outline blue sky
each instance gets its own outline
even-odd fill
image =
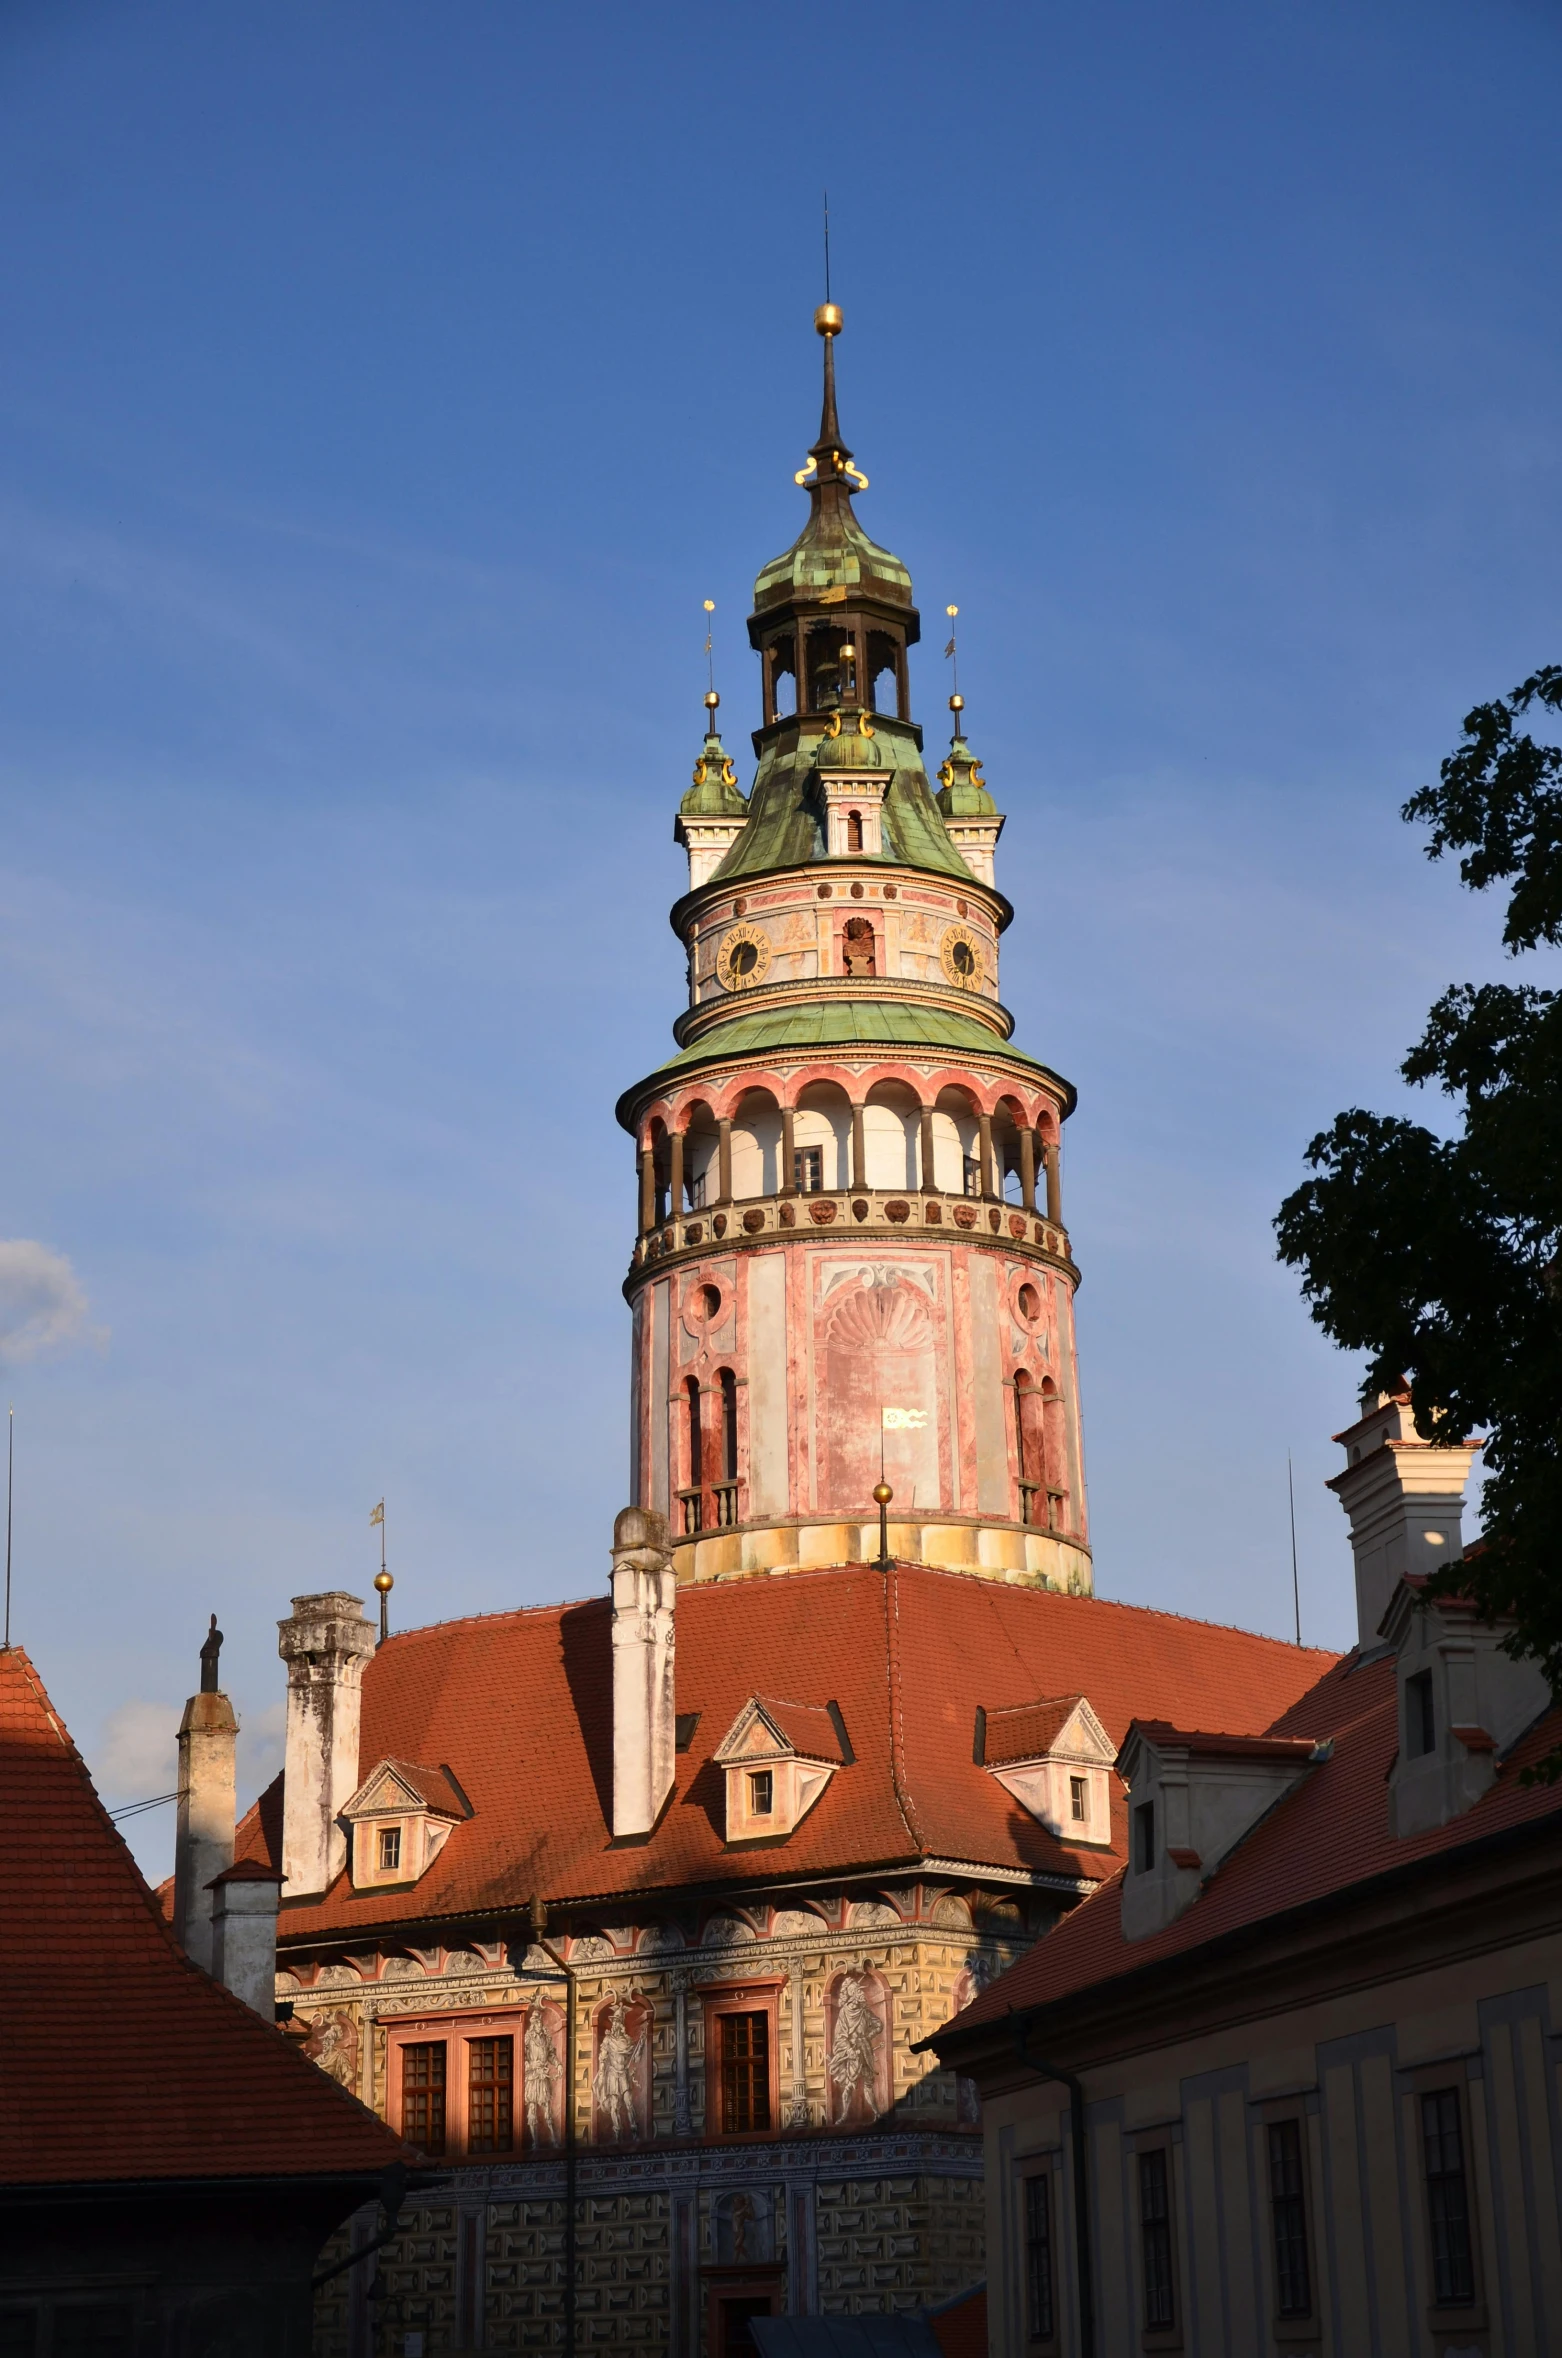
[[[1562,19],[1542,5],[856,6],[800,19],[751,8],[103,4],[6,1],[0,12],[0,1214],[18,1438],[15,1622],[114,1801],[158,1791],[208,1611],[220,1614],[252,1783],[273,1758],[282,1688],[273,1628],[291,1593],[371,1576],[370,1505],[386,1493],[398,1614],[415,1621],[592,1590],[625,1489],[631,1164],[612,1101],[665,1052],[680,990],[671,817],[698,741],[703,596],[712,596],[729,745],[758,715],[743,621],[754,574],[801,523],[792,477],[817,421],[818,190],[831,189],[844,427],[872,481],[862,520],[910,563],[925,615],[958,601],[970,732],[1008,819],[1000,879],[1018,907],[1003,978],[1024,1042],[1079,1085],[1065,1184],[1078,1259],[1088,1469],[1102,1592],[1283,1632],[1291,1615],[1285,1456],[1295,1453],[1306,1634],[1345,1643],[1353,1619],[1342,1517],[1323,1488],[1356,1374],[1312,1329],[1268,1229],[1310,1134],[1346,1103],[1397,1104],[1394,1066],[1447,981],[1497,971],[1498,910],[1467,900],[1396,817],[1476,701],[1561,653],[1557,77]],[[948,686],[931,619],[913,693],[935,745]],[[167,1857],[168,1811],[138,1832],[149,1865]]]

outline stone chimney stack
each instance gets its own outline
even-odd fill
[[[1427,1574],[1463,1556],[1463,1490],[1480,1443],[1472,1440],[1448,1447],[1425,1441],[1415,1433],[1408,1389],[1376,1395],[1356,1423],[1333,1437],[1347,1449],[1347,1468],[1328,1483],[1347,1512],[1355,1564],[1359,1644],[1364,1652],[1380,1645],[1379,1627],[1403,1575]]]
[[[276,1933],[281,1873],[259,1861],[246,1859],[230,1866],[212,1882],[213,1974],[269,2024],[275,2021]]]
[[[346,1863],[346,1838],[338,1816],[358,1784],[361,1683],[364,1662],[374,1652],[375,1634],[358,1597],[339,1591],[293,1598],[293,1616],[279,1623],[279,1651],[288,1668],[284,1780],[283,1877],[288,1898],[325,1893]]]
[[[675,1766],[674,1607],[675,1579],[666,1520],[659,1512],[630,1506],[615,1521],[611,1576],[613,1689],[613,1839],[647,1837],[673,1789]]]
[[[214,1613],[201,1652],[201,1689],[187,1701],[178,1736],[177,1813],[174,1919],[175,1934],[191,1959],[209,1973],[214,1971],[211,1880],[230,1865],[234,1854],[236,1802],[235,1767],[237,1721],[229,1699],[218,1687],[218,1661],[223,1640]]]

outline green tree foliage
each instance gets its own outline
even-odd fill
[[[1428,1440],[1485,1430],[1484,1547],[1462,1567],[1445,1568],[1440,1585],[1470,1591],[1489,1617],[1515,1621],[1509,1651],[1538,1660],[1562,1699],[1562,993],[1529,986],[1460,985],[1439,999],[1401,1071],[1414,1084],[1436,1083],[1460,1108],[1454,1136],[1357,1109],[1342,1113],[1306,1150],[1312,1176],[1285,1200],[1276,1221],[1280,1258],[1299,1269],[1313,1318],[1341,1345],[1369,1353],[1368,1387],[1384,1391],[1407,1379],[1417,1431]],[[1503,939],[1513,954],[1562,945],[1562,749],[1524,733],[1522,715],[1562,711],[1562,666],[1548,666],[1466,718],[1463,741],[1402,815],[1431,825],[1430,858],[1457,851],[1466,886],[1511,885]]]

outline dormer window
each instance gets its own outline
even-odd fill
[[[1431,1670],[1425,1670],[1407,1678],[1405,1684],[1406,1749],[1411,1758],[1421,1758],[1433,1753],[1436,1745],[1436,1719]]]
[[[1128,1941],[1142,1939],[1164,1928],[1192,1906],[1220,1863],[1332,1748],[1309,1739],[1179,1730],[1164,1722],[1134,1721],[1115,1765],[1129,1789],[1131,1860],[1120,1894],[1122,1932]]]
[[[1155,1811],[1153,1801],[1137,1804],[1133,1812],[1134,1840],[1134,1867],[1137,1872],[1146,1873],[1153,1871],[1156,1862]]]
[[[414,1884],[428,1871],[456,1826],[473,1813],[449,1768],[430,1769],[388,1758],[379,1762],[341,1813],[350,1830],[349,1868],[355,1889]]]
[[[1111,1771],[1116,1751],[1086,1699],[1076,1695],[982,1712],[978,1722],[977,1759],[1012,1796],[1055,1835],[1072,1844],[1107,1846],[1111,1840]]]
[[[757,1696],[750,1699],[713,1756],[726,1777],[726,1842],[785,1839],[818,1803],[837,1770],[853,1762],[837,1707],[803,1704]]]
[[[1389,1824],[1398,1837],[1423,1833],[1472,1809],[1495,1782],[1503,1756],[1551,1703],[1549,1684],[1535,1663],[1515,1660],[1503,1649],[1511,1624],[1482,1622],[1469,1599],[1455,1594],[1430,1594],[1425,1575],[1402,1577],[1379,1624],[1379,1634],[1396,1653],[1400,1748],[1389,1778]]]

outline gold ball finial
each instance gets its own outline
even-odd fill
[[[826,302],[817,307],[814,317],[816,332],[827,337],[838,334],[842,331],[843,319],[841,308],[833,303]]]
[[[949,699],[949,708],[956,713],[963,711],[965,704],[964,697],[955,692]]]
[[[715,612],[715,602],[708,598],[703,601],[703,610],[708,614]]]
[[[373,1583],[374,1588],[383,1596],[388,1595],[394,1585],[394,1577],[386,1570],[374,1576]]]
[[[719,693],[712,688],[707,691],[703,700],[706,707],[713,712],[719,706],[720,700]]]
[[[952,619],[958,616],[959,609],[957,605],[951,604],[946,606],[946,615]]]
[[[893,1489],[885,1482],[881,1481],[878,1485],[875,1485],[871,1495],[875,1503],[880,1506],[884,1506],[891,1502],[893,1495]]]

